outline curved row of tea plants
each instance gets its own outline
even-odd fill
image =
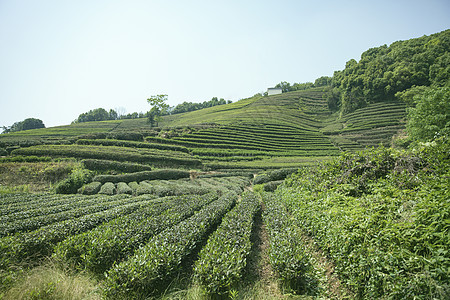
[[[56,257],[82,268],[89,270],[99,275],[103,274],[107,270],[112,266],[114,262],[120,261],[133,254],[134,250],[143,245],[153,236],[187,218],[203,206],[218,198],[216,193],[212,193],[202,196],[186,196],[164,199],[159,204],[137,210],[133,213],[104,224],[90,231],[69,238],[57,245],[55,252]]]
[[[73,195],[40,194],[4,194],[0,199],[0,216],[4,216],[10,214],[25,212],[31,210],[40,208],[44,205],[48,208],[53,206],[64,205],[72,202],[78,198]],[[79,199],[81,200],[85,198],[90,199],[87,197],[80,197]]]
[[[105,210],[118,206],[134,202],[135,199],[123,197],[114,198],[102,197],[95,198],[88,202],[87,206],[83,207],[72,208],[69,210],[47,215],[39,215],[31,218],[15,220],[2,225],[0,229],[0,237],[12,234],[18,232],[31,231],[43,226],[62,221]]]
[[[189,153],[189,151],[186,147],[170,145],[160,144],[154,143],[150,143],[131,141],[118,140],[104,139],[79,139],[76,144],[83,145],[91,145],[114,146],[126,147],[137,148],[145,148],[163,150],[167,150],[177,152],[182,152]]]
[[[154,237],[144,246],[137,250],[135,254],[127,260],[114,266],[106,273],[105,290],[105,295],[110,298],[137,298],[150,295],[165,287],[169,280],[185,258],[204,240],[211,229],[221,221],[222,217],[235,203],[237,199],[237,194],[231,192],[222,196],[218,199],[205,207],[193,216],[186,220],[174,226],[167,229]]]
[[[226,214],[217,230],[210,236],[206,245],[200,252],[199,257],[195,264],[194,275],[199,282],[208,294],[223,294],[230,290],[242,277],[252,245],[250,238],[252,233],[253,223],[255,215],[260,208],[259,198],[253,192],[245,192],[242,196],[242,200],[230,212]]]
[[[50,255],[53,251],[54,245],[70,236],[78,234],[91,229],[103,223],[124,215],[131,213],[142,207],[158,203],[155,197],[147,195],[143,196],[130,198],[131,201],[122,201],[128,198],[122,195],[113,197],[105,196],[96,196],[97,199],[107,198],[113,200],[121,199],[121,205],[98,212],[84,215],[80,217],[66,220],[42,227],[34,231],[18,233],[14,235],[4,237],[0,239],[0,269],[5,269],[12,265],[33,264],[39,262],[39,258]]]
[[[313,272],[309,257],[302,241],[301,233],[284,206],[272,193],[262,193],[263,205],[264,205],[263,218],[266,225],[270,245],[269,252],[269,259],[272,267],[285,287],[296,292],[308,292],[308,290],[313,289]]]
[[[82,159],[95,159],[108,160],[136,162],[164,166],[189,166],[196,167],[201,166],[201,161],[183,152],[173,152],[160,150],[140,148],[134,148],[111,146],[102,146],[80,145],[45,145],[33,146],[25,148],[20,148],[12,151],[12,155],[30,155],[58,157],[70,157]]]
[[[11,223],[21,222],[21,220],[37,217],[42,217],[80,208],[102,203],[103,202],[109,202],[109,199],[105,198],[101,202],[95,197],[91,197],[79,196],[63,197],[63,200],[59,199],[56,195],[51,198],[44,198],[50,201],[40,202],[33,207],[34,200],[30,203],[16,207],[8,212],[8,208],[2,211],[6,214],[0,217],[0,223],[3,226],[7,226]],[[51,201],[53,197],[55,200]],[[40,197],[38,196],[34,198]]]

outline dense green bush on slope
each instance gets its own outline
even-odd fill
[[[110,182],[114,183],[123,182],[129,183],[130,182],[136,181],[138,182],[146,180],[167,180],[185,178],[189,178],[191,172],[187,171],[174,169],[160,169],[162,170],[137,172],[133,173],[117,175],[98,175],[94,177],[93,181],[97,181],[103,183]]]
[[[320,246],[333,260],[341,280],[351,288],[359,298],[392,298],[396,299],[443,298],[450,293],[449,279],[450,257],[450,237],[449,233],[450,205],[450,146],[447,139],[440,139],[421,149],[409,152],[383,148],[363,152],[356,154],[346,154],[322,167],[311,170],[303,169],[288,179],[275,193],[276,197],[286,205],[301,227],[310,233]]]
[[[134,163],[128,163],[124,162],[112,161],[97,159],[86,159],[82,161],[84,168],[95,171],[107,171],[112,170],[126,173],[130,173],[144,171],[149,171],[152,169],[149,165],[145,165]]]

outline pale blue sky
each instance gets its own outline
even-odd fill
[[[216,97],[235,101],[262,92],[281,81],[296,82],[313,81],[322,75],[331,76],[335,70],[343,69],[347,61],[353,58],[359,60],[361,53],[369,48],[443,31],[450,28],[450,1],[446,0],[316,1],[263,0],[255,1],[238,0],[208,1],[155,0],[151,1],[125,0],[121,1],[107,0],[0,0],[0,126],[8,126],[29,117],[41,118],[47,127],[68,124],[84,112],[99,107],[107,109],[123,107],[127,113],[149,110],[146,100],[151,95],[168,94],[171,106],[185,101],[200,102]]]

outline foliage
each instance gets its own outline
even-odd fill
[[[17,266],[34,265],[38,264],[41,258],[50,255],[53,251],[54,246],[59,242],[73,235],[87,231],[105,222],[107,222],[119,216],[128,214],[138,209],[142,206],[154,201],[152,196],[147,196],[128,198],[123,195],[119,195],[111,197],[107,196],[75,196],[71,195],[66,199],[74,200],[78,197],[85,200],[92,200],[98,203],[97,205],[63,212],[57,222],[49,222],[47,216],[42,216],[35,220],[41,222],[34,222],[38,229],[32,230],[27,219],[16,223],[18,225],[30,231],[4,237],[0,239],[0,273],[12,266]],[[31,195],[26,202],[29,203],[37,202],[42,204],[42,199],[45,204],[48,200],[45,196]],[[8,198],[14,201],[21,201],[28,197],[10,195]]]
[[[164,115],[167,111],[169,107],[170,106],[166,103],[168,99],[168,95],[155,95],[147,99],[147,101],[152,107],[148,115],[148,122],[150,123],[151,127],[158,126],[158,124],[161,120],[162,115]]]
[[[171,111],[171,114],[177,114],[182,113],[189,112],[206,108],[215,106],[220,105],[230,104],[232,102],[229,100],[227,101],[223,99],[218,100],[217,97],[213,97],[210,101],[205,101],[201,103],[184,102],[175,106]]]
[[[413,98],[417,106],[409,108],[408,113],[408,118],[407,129],[412,139],[416,141],[428,141],[441,136],[445,137],[450,135],[450,86],[439,88],[431,88]]]
[[[159,234],[153,237],[147,244],[136,251],[134,255],[130,257],[126,260],[114,266],[106,273],[105,290],[105,295],[110,298],[137,298],[150,295],[162,290],[166,286],[167,282],[180,265],[183,259],[187,257],[199,243],[201,243],[211,228],[219,223],[222,217],[234,204],[238,196],[234,193],[230,193],[225,195],[203,208],[198,213],[186,220],[172,227],[168,228]]]
[[[116,190],[117,194],[126,194],[131,195],[133,192],[132,188],[126,183],[124,182],[118,182],[117,185]]]
[[[184,152],[188,153],[189,151],[186,147],[170,145],[166,145],[154,143],[147,143],[132,141],[128,141],[109,139],[79,139],[76,144],[83,145],[93,145],[114,146],[127,147],[140,148],[144,148],[164,150],[177,151]]]
[[[85,113],[80,114],[76,120],[75,119],[74,123],[79,123],[97,121],[115,120],[119,119],[119,115],[116,111],[112,109],[108,112],[104,109],[102,108],[98,108],[89,111]]]
[[[126,174],[118,175],[99,175],[94,177],[93,180],[98,181],[103,183],[108,182],[118,183],[119,182],[127,182],[125,183],[136,181],[138,182],[146,180],[155,180],[160,179],[168,180],[172,179],[189,178],[191,172],[187,171],[174,169],[160,169],[162,170],[150,171],[145,171]]]
[[[289,289],[297,293],[302,292],[306,292],[314,288],[314,272],[308,255],[303,244],[300,231],[295,224],[294,220],[290,217],[282,203],[271,194],[262,193],[263,202],[265,207],[263,215],[267,230],[270,244],[269,257],[272,268],[276,271],[284,286]]]
[[[78,189],[91,180],[92,176],[91,172],[85,169],[79,168],[75,168],[77,169],[72,170],[71,174],[65,179],[59,182],[55,187],[55,192],[59,194],[70,194],[77,193]]]
[[[203,206],[218,198],[215,193],[211,193],[203,196],[184,196],[161,199],[142,207],[133,213],[116,219],[102,225],[88,232],[78,235],[73,236],[58,244],[55,250],[55,256],[71,263],[75,264],[83,269],[87,269],[98,275],[102,275],[106,271],[116,262],[124,259],[133,254],[134,250],[144,245],[149,239],[165,229],[170,227],[178,223],[192,215]]]
[[[0,163],[17,162],[48,162],[52,160],[51,157],[45,156],[40,156],[42,157],[36,156],[24,156],[18,155],[20,156],[14,156],[0,157]]]
[[[95,181],[93,181],[81,187],[77,192],[86,195],[92,195],[97,194],[100,190],[102,186],[102,183]]]
[[[86,159],[82,161],[84,168],[94,171],[116,171],[120,172],[129,173],[144,171],[149,171],[152,169],[149,165],[145,165],[139,164],[113,161],[94,159]]]
[[[237,284],[242,277],[252,245],[250,238],[252,231],[254,217],[260,207],[259,200],[255,193],[247,192],[242,195],[242,201],[232,210],[226,214],[217,230],[210,236],[206,245],[201,251],[198,259],[195,264],[194,275],[204,288],[208,294],[226,294]]]
[[[200,160],[193,158],[189,154],[181,152],[167,151],[153,149],[137,148],[131,148],[112,146],[97,146],[75,145],[41,145],[24,148],[20,148],[12,151],[12,155],[40,155],[38,156],[48,155],[54,157],[69,157],[87,159],[114,160],[119,161],[124,161],[144,163],[149,163],[161,166],[178,166],[182,165],[187,166],[198,166],[201,164]]]
[[[362,54],[359,62],[353,59],[348,62],[344,70],[335,72],[332,81],[332,86],[340,91],[340,101],[333,101],[333,105],[341,103],[342,113],[347,113],[372,103],[394,99],[397,92],[402,92],[414,86],[442,86],[448,83],[450,72],[450,67],[448,67],[450,42],[450,30],[446,30],[439,33],[414,39],[395,42],[389,46],[385,45],[367,50]]]
[[[253,181],[253,184],[260,184],[267,183],[271,181],[276,181],[283,180],[290,175],[298,170],[297,168],[287,168],[283,169],[280,169],[271,171],[266,174],[261,174],[256,176]]]
[[[8,127],[3,127],[3,132],[1,133],[10,133],[27,130],[34,129],[45,128],[45,126],[42,120],[34,118],[28,118],[24,120],[19,122],[14,123],[12,126]]]
[[[101,187],[99,194],[110,195],[114,195],[116,192],[116,188],[114,183],[110,182],[105,182]]]
[[[444,298],[450,289],[448,284],[449,276],[450,259],[448,250],[450,246],[448,220],[450,216],[449,195],[449,142],[442,139],[411,152],[381,148],[354,154],[346,153],[336,160],[314,170],[302,169],[275,192],[277,199],[286,205],[301,227],[309,233],[319,245],[335,262],[335,269],[344,283],[354,291],[357,297],[362,299],[369,298]]]

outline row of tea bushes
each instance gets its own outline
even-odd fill
[[[114,183],[123,182],[129,183],[134,181],[138,182],[146,180],[174,180],[184,178],[190,178],[190,172],[188,171],[176,169],[160,169],[162,170],[148,171],[138,172],[125,174],[115,175],[99,175],[94,177],[92,181],[102,182],[100,183],[110,182]]]
[[[142,164],[115,161],[96,159],[86,159],[82,161],[84,167],[89,170],[96,171],[114,171],[126,173],[129,173],[145,171],[150,171],[152,170],[151,166]]]
[[[230,212],[226,214],[217,230],[210,236],[206,245],[201,251],[195,265],[194,273],[196,278],[208,294],[219,295],[225,294],[234,286],[238,283],[242,276],[247,263],[247,258],[250,252],[252,245],[250,238],[252,231],[254,218],[260,207],[259,199],[255,193],[247,192],[242,195],[242,200]]]
[[[302,242],[301,234],[293,219],[288,213],[283,204],[271,193],[262,193],[263,203],[265,207],[263,217],[266,227],[268,233],[270,246],[269,251],[269,257],[271,265],[285,287],[296,292],[306,292],[313,287],[310,284],[314,279],[313,269],[308,255]]]
[[[155,236],[144,246],[138,249],[133,256],[122,262],[112,267],[106,274],[106,279],[104,288],[105,296],[109,298],[121,299],[140,298],[147,297],[154,293],[164,289],[169,280],[179,268],[182,262],[206,237],[212,228],[220,222],[224,214],[230,210],[238,198],[237,194],[231,192],[222,196],[217,200],[206,206],[193,216],[172,227],[168,228],[159,234]]]
[[[33,231],[17,233],[16,234],[0,238],[0,270],[4,270],[8,268],[12,265],[19,265],[39,262],[35,259],[50,255],[53,251],[54,245],[72,235],[78,234],[91,229],[103,223],[124,215],[131,213],[142,207],[156,203],[157,201],[154,196],[147,195],[133,198],[122,195],[113,197],[95,196],[101,202],[104,198],[119,205],[109,208],[105,207],[100,211],[92,213],[87,212],[83,215],[64,220],[44,226],[44,224],[39,228]]]
[[[200,184],[202,183],[195,184],[188,180],[173,180],[169,181],[165,180],[154,180],[152,181],[142,181],[138,183],[135,181],[129,183],[121,182],[115,184],[111,182],[102,183],[94,181],[82,187],[78,192],[86,195],[99,194],[109,195],[122,194],[134,195],[153,194],[161,197],[188,194],[197,194],[201,195],[209,192],[212,190]]]
[[[74,144],[72,145],[45,145],[33,146],[26,148],[20,148],[12,151],[12,155],[37,156],[64,157],[68,157],[80,159],[91,159],[110,160],[124,162],[134,162],[162,166],[169,167],[173,166],[198,167],[202,165],[201,161],[184,152],[179,152],[164,150],[111,146],[83,145]]]
[[[56,246],[55,253],[56,257],[75,265],[82,269],[86,269],[100,275],[109,269],[115,261],[120,261],[133,254],[134,250],[145,244],[150,238],[165,229],[172,226],[189,217],[203,206],[218,198],[216,193],[212,193],[202,196],[192,195],[177,197],[171,197],[165,198],[157,205],[144,207],[132,213],[104,224],[88,232],[70,237]]]
[[[17,232],[22,232],[31,231],[43,226],[62,221],[80,217],[84,215],[106,210],[114,207],[126,204],[128,202],[134,202],[134,199],[122,197],[115,198],[99,197],[96,201],[88,202],[87,206],[73,207],[68,210],[50,214],[42,214],[30,218],[8,221],[0,227],[0,237],[2,237],[13,234]]]
[[[132,141],[117,140],[109,139],[79,139],[76,144],[85,145],[91,145],[114,146],[124,147],[137,148],[143,148],[163,150],[176,151],[182,152],[189,153],[189,151],[186,147],[173,145],[162,144],[152,143],[148,143]]]

